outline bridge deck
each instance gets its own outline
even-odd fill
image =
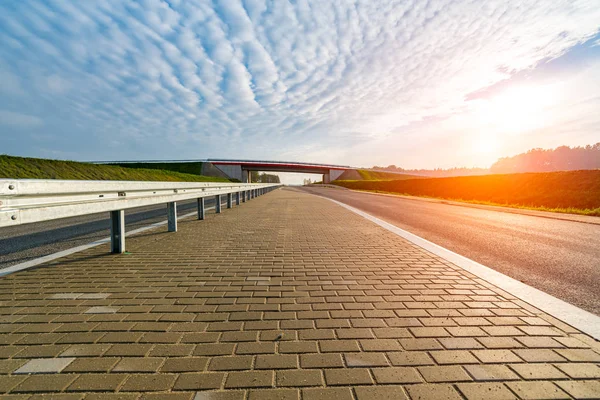
[[[56,261],[54,265],[0,278],[0,393],[16,394],[0,398],[25,400],[35,394],[72,393],[63,399],[192,399],[394,399],[563,398],[600,396],[600,349],[598,342],[445,261],[326,200],[285,188],[201,221],[182,221],[175,235],[159,230],[129,239],[130,254],[106,255],[107,248],[97,248]]]

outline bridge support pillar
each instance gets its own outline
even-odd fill
[[[168,202],[167,204],[168,226],[168,231],[171,232],[176,232],[177,230],[177,207],[176,202]]]
[[[125,219],[124,210],[110,211],[111,227],[111,253],[125,253]]]

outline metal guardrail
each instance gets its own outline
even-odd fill
[[[232,208],[235,195],[236,205],[280,187],[282,184],[269,184],[197,182],[192,183],[182,182],[103,181],[45,180],[14,180],[0,179],[0,227],[6,227],[104,212],[109,212],[111,221],[111,252],[122,254],[125,250],[125,224],[124,213],[126,209],[159,204],[167,204],[168,229],[173,232],[177,231],[177,201],[197,199],[198,209],[198,219],[204,219],[205,215],[204,199],[208,197],[215,197],[216,202],[215,209],[217,214],[221,212],[222,195],[227,196],[227,208]]]

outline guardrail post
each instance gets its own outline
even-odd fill
[[[125,225],[124,210],[119,210],[115,211],[110,211],[111,227],[111,253],[125,253]]]
[[[227,207],[228,209],[232,208],[232,193],[228,193],[227,196]]]
[[[246,191],[242,191],[241,194],[242,198],[242,202],[245,203],[246,201]]]
[[[168,231],[171,232],[176,232],[177,230],[177,207],[176,202],[169,202],[167,203],[168,225]]]
[[[215,198],[215,212],[217,213],[221,213],[221,195],[216,195]]]
[[[198,198],[197,200],[198,220],[204,220],[205,218],[205,205],[204,198]]]
[[[236,192],[236,206],[239,206],[240,204],[240,192]]]

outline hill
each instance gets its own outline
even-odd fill
[[[226,182],[229,180],[222,178],[204,176],[193,174],[154,169],[143,169],[127,168],[111,165],[104,165],[69,161],[16,157],[4,155],[0,155],[0,178],[23,179],[54,179],[77,180],[120,180],[143,181],[162,181],[195,182],[211,181],[218,182]]]
[[[506,206],[512,206],[600,216],[600,170],[581,170],[540,173],[502,174],[441,178],[411,179],[405,180],[335,181],[335,184],[352,189],[385,192],[491,204]]]

